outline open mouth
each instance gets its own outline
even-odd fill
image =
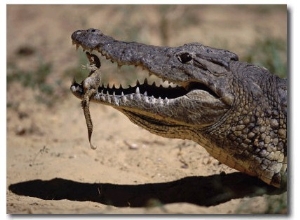
[[[217,95],[212,91],[206,87],[199,83],[190,83],[187,88],[179,85],[177,85],[174,87],[170,86],[172,85],[167,86],[167,87],[161,84],[158,87],[154,81],[151,85],[148,84],[147,77],[141,85],[138,80],[135,86],[130,86],[129,84],[128,88],[124,88],[121,84],[118,88],[114,85],[110,86],[110,85],[105,86],[103,85],[98,87],[98,93],[102,94],[103,95],[113,95],[117,97],[120,96],[128,95],[133,94],[139,94],[145,97],[149,97],[157,99],[175,99],[183,96],[195,89],[205,91],[215,97],[217,97]],[[168,85],[168,82],[164,83]]]
[[[91,64],[86,66],[90,69],[90,75],[80,83],[74,81],[70,89],[75,96],[82,100],[82,104],[90,136],[92,132],[92,125],[88,107],[90,101],[107,105],[117,109],[127,116],[132,122],[154,133],[167,137],[177,137],[176,133],[180,133],[190,130],[184,128],[196,127],[200,129],[211,125],[217,121],[227,112],[230,107],[224,100],[224,95],[213,80],[215,79],[214,75],[206,66],[208,61],[204,62],[204,58],[192,59],[189,53],[181,51],[187,50],[180,47],[161,47],[148,45],[132,42],[124,42],[115,40],[108,36],[103,35],[99,30],[90,29],[86,31],[77,31],[73,33],[71,37],[77,49],[80,47],[85,51]],[[120,67],[125,66],[130,66],[139,67],[149,73],[142,81],[140,76],[146,76],[142,73],[138,73],[137,78],[139,78],[134,85],[124,84],[124,80],[118,76],[115,78],[112,77],[108,84],[101,83],[102,69],[99,57],[105,58]],[[217,70],[224,71],[227,69],[218,66]],[[195,44],[198,49],[203,50],[201,45]],[[153,75],[159,80],[153,82]],[[192,44],[186,47],[194,47]],[[209,54],[211,51],[204,50]],[[98,52],[100,56],[94,54]]]
[[[148,77],[144,78],[143,83],[137,80],[135,86],[129,85],[125,85],[121,83],[115,83],[118,85],[108,83],[108,84],[101,83],[97,90],[100,101],[111,101],[111,97],[117,100],[125,97],[133,99],[134,98],[143,98],[147,101],[154,102],[158,100],[170,100],[178,98],[186,95],[194,90],[201,91],[214,97],[218,99],[219,97],[216,93],[207,86],[201,83],[192,81],[186,81],[184,82],[171,80],[169,79],[163,78],[158,74],[149,70],[143,66],[138,64],[124,63],[120,63],[114,60],[102,51],[97,51],[102,55],[101,57],[105,58],[113,63],[116,63],[119,68],[124,65],[136,66],[141,66],[143,70],[148,71]],[[83,89],[79,83],[73,82],[71,89],[77,97],[84,93]],[[156,79],[149,83],[149,77],[151,77],[154,75]],[[81,45],[73,42],[76,46],[77,49],[80,45],[82,47],[84,52],[86,49]],[[115,102],[114,104],[119,104],[119,102]]]

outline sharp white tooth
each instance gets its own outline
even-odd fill
[[[107,102],[111,103],[111,100],[109,92],[107,90],[106,96],[107,94]]]
[[[129,98],[132,100],[133,98],[133,93],[132,95],[131,93]]]
[[[145,91],[144,94],[144,96],[147,96],[147,91]]]
[[[159,97],[158,100],[159,104],[163,104],[163,101],[161,97]]]
[[[105,96],[101,96],[101,100],[104,101],[105,101]]]
[[[119,105],[118,99],[114,96],[113,97],[113,101],[115,105]]]
[[[144,101],[148,103],[149,101],[148,96],[143,96]]]
[[[124,102],[128,101],[127,100],[126,95],[125,97],[123,93],[123,97],[122,95],[121,100]]]
[[[113,91],[113,95],[115,98],[115,91]]]
[[[101,92],[101,96],[105,95],[104,94],[102,89]]]
[[[155,103],[156,100],[153,95],[150,97],[150,103]]]
[[[166,97],[164,100],[165,104],[168,104],[169,103],[169,99]]]
[[[121,95],[122,96],[124,96],[124,92],[122,90]]]
[[[140,94],[140,92],[139,87],[136,87],[136,94]]]

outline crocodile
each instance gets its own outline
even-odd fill
[[[198,43],[188,43],[177,47],[155,46],[141,43],[120,41],[104,34],[100,30],[91,28],[86,30],[78,30],[71,34],[72,41],[76,48],[81,47],[85,50],[98,52],[102,56],[120,66],[127,65],[140,66],[150,74],[177,86],[164,86],[148,83],[147,78],[141,84],[138,80],[136,86],[121,87],[100,85],[97,90],[89,99],[94,102],[111,106],[126,115],[132,122],[157,135],[169,138],[188,139],[196,142],[206,149],[208,153],[222,163],[239,171],[258,178],[268,184],[279,188],[286,187],[287,182],[287,80],[270,73],[266,68],[240,61],[236,54],[227,50],[214,48]],[[73,82],[70,89],[75,96],[82,99],[85,94],[82,83]]]

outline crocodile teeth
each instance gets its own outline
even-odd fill
[[[169,99],[167,97],[164,99],[164,103],[167,104],[169,103]]]
[[[115,105],[119,105],[119,99],[115,96],[113,96],[113,102]]]
[[[149,100],[147,96],[143,96],[143,100],[146,102],[149,102]]]
[[[163,105],[163,101],[161,97],[158,98],[158,103],[162,105]]]
[[[121,96],[121,100],[124,102],[128,101],[127,100],[126,96],[124,94],[122,90]]]
[[[111,98],[109,93],[108,90],[106,94],[107,100],[107,102],[111,103]]]
[[[139,87],[136,87],[136,94],[140,94],[140,92]]]
[[[141,100],[141,96],[140,92],[139,87],[136,87],[136,97],[140,100]]]
[[[150,97],[150,103],[155,103],[156,101],[156,100],[153,95]]]

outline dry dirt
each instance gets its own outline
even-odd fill
[[[86,60],[78,57],[81,51],[76,52],[70,38],[71,33],[78,29],[97,28],[118,39],[139,41],[147,44],[177,46],[189,42],[200,42],[206,45],[225,48],[236,53],[241,57],[255,46],[256,41],[266,37],[287,41],[287,15],[286,6],[189,6],[111,6],[91,5],[87,6],[57,5],[7,5],[7,79],[18,71],[19,77],[7,82],[7,213],[62,214],[112,213],[125,214],[141,213],[154,214],[194,214],[261,213],[270,212],[269,206],[286,194],[264,184],[256,179],[240,173],[221,164],[213,158],[198,144],[186,140],[166,139],[153,135],[131,123],[126,117],[111,107],[91,104],[91,112],[94,124],[93,142],[99,147],[95,150],[89,148],[85,121],[79,100],[73,96],[69,90],[72,78]],[[52,67],[44,81],[31,77],[27,73],[40,71],[41,77],[47,70],[38,67],[47,67],[48,63]],[[116,72],[121,79],[125,74],[114,66],[104,69],[109,80],[118,80],[115,76],[110,78],[110,72]]]

